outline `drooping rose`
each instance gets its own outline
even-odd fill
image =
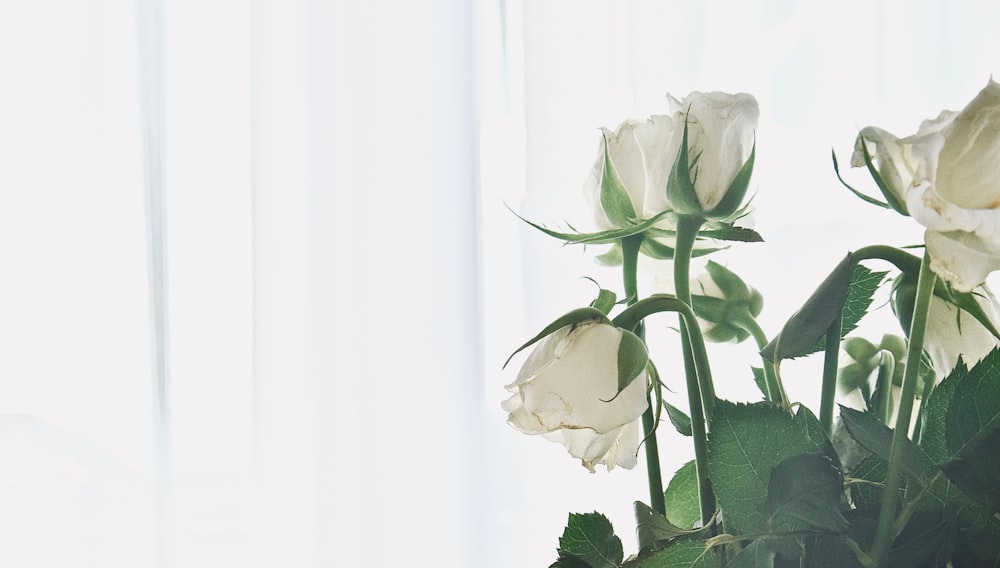
[[[513,395],[503,403],[503,409],[509,413],[508,423],[523,433],[538,434],[561,444],[591,472],[599,462],[611,470],[617,465],[629,469],[635,466],[641,437],[638,419],[648,406],[646,392],[648,377],[644,369],[619,393],[619,349],[624,331],[605,322],[590,321],[563,327],[540,340],[523,365],[515,382],[506,387]]]
[[[865,127],[860,133],[852,160],[854,166],[865,166],[864,150],[868,151],[878,172],[901,209],[926,227],[925,239],[933,270],[959,291],[967,292],[984,282],[989,273],[1000,268],[1000,127],[1000,85],[991,81],[961,112],[944,111],[935,119],[924,121],[915,135],[899,138],[877,127]]]

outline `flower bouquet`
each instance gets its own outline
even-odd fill
[[[528,221],[533,227],[568,243],[610,246],[597,260],[622,267],[624,295],[602,288],[592,303],[561,315],[513,353],[524,360],[503,406],[514,429],[558,442],[585,467],[632,468],[643,460],[648,473],[649,503],[635,502],[637,549],[627,556],[608,519],[599,513],[570,514],[553,567],[570,568],[1000,566],[1000,358],[997,302],[983,282],[1000,264],[1000,85],[992,81],[960,112],[945,111],[902,139],[874,126],[860,130],[849,164],[871,174],[870,191],[848,185],[833,154],[833,174],[864,202],[912,218],[926,228],[924,242],[903,249],[876,244],[851,251],[823,277],[807,300],[772,337],[757,323],[763,296],[720,262],[708,260],[704,274],[691,278],[692,258],[719,254],[728,242],[751,243],[763,240],[746,221],[751,209],[747,195],[755,159],[758,104],[750,94],[693,93],[681,101],[670,98],[671,114],[624,122],[614,131],[603,129],[597,160],[583,190],[594,209],[597,232],[559,231]],[[717,398],[705,341],[756,341],[760,355],[737,380],[754,381],[764,400],[737,403]],[[819,406],[815,411],[787,396],[781,362],[815,354],[823,359]],[[663,312],[677,312],[682,361],[655,361],[645,337],[646,317]],[[873,339],[852,335],[881,287],[887,287],[902,332]],[[672,264],[675,292],[638,297],[639,255]],[[657,441],[665,436],[689,437],[695,458],[664,480]],[[683,367],[688,406],[684,410],[664,401],[658,365]],[[834,403],[838,393],[853,406]]]

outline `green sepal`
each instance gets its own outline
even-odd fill
[[[675,249],[669,246],[663,244],[651,238],[645,238],[640,247],[640,251],[648,257],[661,260],[669,260],[674,258]],[[723,250],[728,247],[712,247],[710,248],[699,248],[692,251],[692,258],[696,258],[708,255],[718,251]]]
[[[739,242],[764,242],[763,237],[753,229],[731,225],[726,225],[716,229],[703,229],[699,232],[699,236],[721,240]]]
[[[616,226],[627,226],[632,224],[637,216],[628,193],[620,179],[614,166],[611,161],[608,149],[607,132],[603,132],[604,156],[604,163],[600,194],[600,204],[611,223]]]
[[[702,216],[703,208],[698,197],[694,184],[691,178],[691,165],[689,160],[688,137],[688,124],[686,117],[681,144],[669,175],[666,190],[668,199],[678,213],[685,215]],[[696,156],[695,161],[696,163],[700,156]]]
[[[603,323],[610,324],[611,322],[604,313],[599,310],[592,307],[586,307],[573,310],[555,320],[527,342],[518,348],[508,357],[503,366],[505,368],[510,361],[516,354],[551,334],[564,327],[571,325],[577,325],[584,322],[592,320]]]
[[[622,335],[618,353],[618,393],[622,391],[645,369],[649,359],[645,343],[634,333],[626,329],[622,329]]]
[[[599,288],[598,296],[591,302],[590,307],[598,310],[607,316],[617,303],[617,297],[614,292],[603,288]],[[597,283],[593,279],[587,278],[590,280],[596,284]]]
[[[618,241],[609,249],[605,252],[596,256],[595,259],[597,263],[606,266],[613,267],[622,265],[623,259],[620,241]]]
[[[841,184],[865,202],[886,209],[892,209],[892,207],[887,203],[880,201],[857,190],[846,182],[842,177],[839,168],[839,166],[835,151],[831,150],[831,154],[833,163],[833,167],[836,175]]]
[[[867,148],[867,144],[863,136],[859,135],[863,155],[866,167],[885,198],[890,207],[899,213],[905,216],[910,216],[906,207],[895,195],[884,179],[875,167]]]
[[[564,241],[571,244],[611,244],[623,238],[644,232],[652,227],[663,218],[673,213],[673,211],[663,211],[648,219],[634,221],[635,224],[622,228],[612,229],[590,233],[571,233],[552,230],[528,220],[511,210],[518,218],[532,227],[550,236]]]
[[[753,171],[755,156],[756,143],[754,140],[750,155],[731,182],[724,195],[717,205],[710,211],[702,214],[707,219],[723,219],[729,217],[739,209],[745,197]]]

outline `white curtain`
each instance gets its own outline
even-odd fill
[[[516,369],[499,370],[510,351],[558,314],[589,301],[594,288],[582,275],[617,288],[617,273],[594,266],[588,254],[526,229],[504,205],[537,222],[586,226],[588,213],[578,190],[593,160],[598,127],[665,110],[664,95],[700,90],[749,91],[760,99],[755,222],[768,243],[733,247],[724,260],[766,294],[766,329],[774,330],[845,250],[874,242],[910,245],[920,234],[905,221],[865,207],[838,186],[828,160],[831,147],[845,160],[858,127],[874,122],[904,134],[943,108],[959,109],[995,72],[1000,42],[988,27],[999,15],[989,4],[854,2],[824,8],[802,1],[701,2],[539,0],[432,0],[428,2],[46,0],[0,5],[0,411],[0,565],[21,567],[378,566],[543,566],[552,562],[567,512],[605,511],[631,550],[631,501],[646,498],[642,470],[589,474],[548,441],[526,438],[506,426],[499,404]],[[737,361],[718,389],[731,398],[751,397]],[[687,443],[664,439],[666,471],[687,459]],[[789,385],[809,404],[811,385]]]
[[[0,62],[5,86],[0,92],[0,515],[0,564],[7,566],[470,566],[482,552],[482,403],[476,105],[477,5],[463,1],[339,3],[314,1],[48,1],[0,6]]]

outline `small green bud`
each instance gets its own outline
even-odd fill
[[[692,308],[702,322],[702,329],[706,340],[716,342],[740,342],[748,338],[750,334],[747,328],[747,320],[759,316],[763,307],[763,298],[761,294],[746,284],[738,275],[714,261],[709,261],[705,272],[692,283]]]

